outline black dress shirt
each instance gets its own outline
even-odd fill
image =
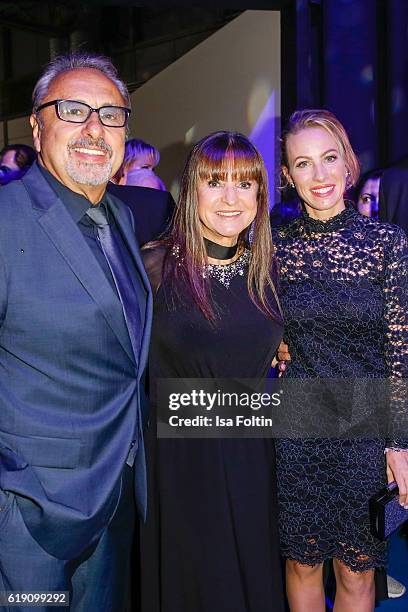
[[[116,294],[118,294],[112,274],[99,242],[98,237],[97,226],[86,214],[87,209],[93,204],[86,197],[73,191],[64,185],[58,180],[47,170],[39,164],[38,165],[40,170],[53,190],[65,206],[67,210],[83,235],[87,243],[112,287]],[[110,224],[121,248],[124,259],[132,273],[134,267],[128,250],[123,240],[116,223],[113,215],[109,210],[108,202],[104,194],[103,198],[96,206],[104,206],[109,224]]]

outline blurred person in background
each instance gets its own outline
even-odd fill
[[[171,219],[175,205],[172,195],[167,191],[163,182],[154,172],[154,168],[158,165],[160,158],[160,153],[155,147],[138,139],[129,139],[125,145],[125,154],[123,162],[118,171],[108,184],[108,191],[126,203],[132,210],[135,220],[135,231],[140,247],[149,241],[159,237],[167,227]]]
[[[160,158],[160,153],[155,147],[139,139],[131,139],[126,142],[124,159],[121,167],[113,179],[113,181],[120,185],[129,185],[146,187],[166,191],[166,187],[161,179],[154,172],[155,167],[159,164]]]
[[[24,144],[14,144],[5,146],[0,153],[0,185],[4,185],[13,180],[20,179],[31,166],[36,158],[36,152],[32,147]]]
[[[384,170],[380,185],[379,208],[379,220],[399,225],[408,235],[408,167],[403,164]]]
[[[379,203],[380,183],[383,172],[381,169],[376,169],[365,173],[360,179],[356,189],[357,203],[357,207],[359,212],[364,215],[375,219],[379,219]]]

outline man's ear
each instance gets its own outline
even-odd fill
[[[34,147],[37,153],[40,153],[41,149],[41,140],[40,136],[41,128],[39,121],[37,117],[33,112],[30,117],[30,123],[32,130],[33,141]]]

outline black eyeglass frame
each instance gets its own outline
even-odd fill
[[[92,113],[93,112],[97,112],[99,120],[104,127],[121,128],[126,126],[131,113],[131,109],[127,107],[118,106],[112,105],[105,105],[101,107],[97,108],[92,107],[86,103],[81,101],[68,99],[57,99],[45,103],[38,106],[35,110],[36,113],[42,110],[47,107],[54,106],[58,118],[62,121],[77,124],[81,124],[86,123]],[[76,121],[67,119],[61,117],[60,113],[59,104],[63,102],[72,102],[80,104],[86,106],[89,110],[88,116],[82,121]],[[112,108],[119,109],[125,111],[126,116],[123,125],[108,125],[104,123],[100,115],[100,111],[106,108]]]

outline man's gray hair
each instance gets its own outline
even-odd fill
[[[99,71],[114,83],[122,96],[126,106],[130,107],[130,97],[128,89],[126,85],[118,76],[118,72],[110,58],[104,56],[91,53],[83,53],[75,52],[69,54],[57,56],[46,66],[43,73],[35,85],[32,96],[33,106],[34,110],[38,107],[47,95],[52,82],[60,74],[68,71],[83,68],[91,68]]]

